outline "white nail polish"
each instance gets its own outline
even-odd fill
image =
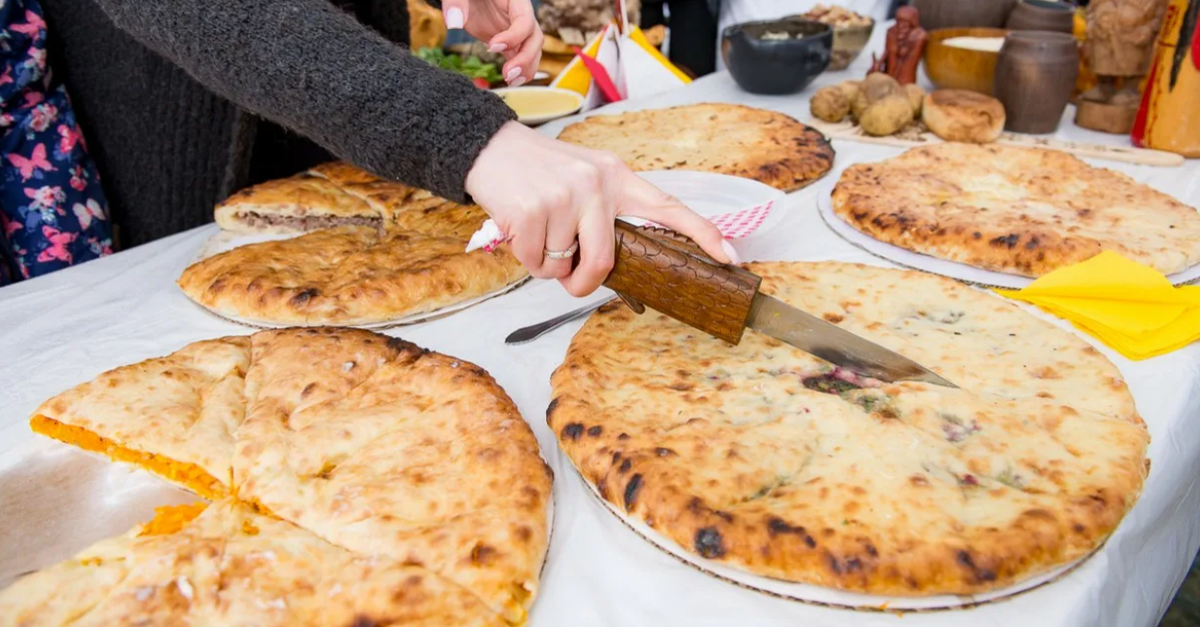
[[[526,83],[526,79],[523,77],[518,77],[510,83],[510,87],[518,87]]]
[[[462,29],[464,26],[464,18],[461,8],[453,7],[446,11],[446,25],[448,29]]]
[[[502,52],[507,49],[507,44],[503,43],[495,43],[488,48],[488,52],[493,54]]]
[[[506,75],[506,81],[510,83],[510,84],[520,76],[522,71],[520,67],[515,67],[510,69]]]
[[[722,250],[730,260],[730,263],[735,264],[740,264],[741,262],[739,255],[729,241],[725,240],[722,240]]]

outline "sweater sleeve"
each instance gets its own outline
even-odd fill
[[[178,65],[208,88],[249,111],[309,137],[335,155],[379,175],[424,188],[458,202],[465,200],[464,181],[475,159],[493,135],[516,115],[495,95],[479,89],[463,77],[434,68],[322,0],[95,0],[118,26]]]

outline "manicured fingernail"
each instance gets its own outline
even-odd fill
[[[510,84],[511,87],[518,87],[525,84],[528,81],[523,77],[518,77],[517,79],[513,80]]]
[[[464,26],[464,17],[461,9],[452,6],[446,13],[446,25],[448,29],[462,29]]]
[[[488,53],[498,53],[502,52],[507,49],[507,44],[500,42],[491,45],[488,49]]]
[[[729,241],[725,240],[722,240],[722,249],[723,251],[729,259],[731,264],[740,264],[741,262],[739,255]]]
[[[522,71],[520,67],[514,67],[508,71],[505,78],[507,82],[512,83],[520,76]]]

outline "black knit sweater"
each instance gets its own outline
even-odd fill
[[[465,177],[478,154],[501,125],[515,117],[497,97],[474,87],[467,79],[433,69],[407,51],[408,19],[404,0],[342,0],[343,10],[326,0],[44,0],[51,39],[51,67],[57,79],[65,81],[89,147],[97,162],[122,246],[136,245],[211,221],[213,205],[242,186],[295,172],[336,155],[380,175],[431,190],[450,199],[463,200]],[[316,145],[267,122],[263,118],[313,140]]]

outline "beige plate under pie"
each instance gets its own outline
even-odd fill
[[[343,326],[373,330],[381,330],[437,320],[514,290],[526,283],[531,278],[527,276],[519,280],[491,293],[435,310],[368,324],[352,325],[343,324],[334,326]],[[225,231],[218,231],[201,246],[196,256],[189,262],[189,266],[205,259],[241,246],[269,241],[276,241],[296,237],[303,234],[242,234]],[[189,298],[189,300],[211,315],[229,322],[256,329],[274,329],[304,326],[296,324],[282,324],[239,316],[233,316],[218,312]]]
[[[1015,585],[983,594],[967,596],[945,595],[922,597],[894,597],[848,592],[815,585],[792,582],[755,575],[703,557],[685,549],[636,518],[628,516],[599,495],[594,486],[580,475],[577,468],[572,465],[576,478],[586,486],[590,494],[610,513],[636,534],[660,550],[707,575],[733,585],[781,599],[818,606],[863,611],[908,613],[961,610],[1008,599],[1051,583],[1070,574],[1103,547],[1103,542],[1097,549],[1080,559],[1028,579]]]

